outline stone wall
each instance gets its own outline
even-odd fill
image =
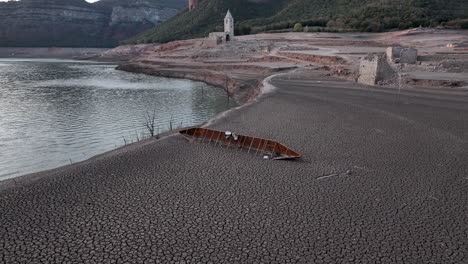
[[[358,82],[363,84],[370,85],[374,85],[378,84],[382,82],[389,81],[396,77],[396,73],[395,72],[388,63],[385,55],[382,54],[378,55],[369,55],[361,59],[360,66]]]
[[[226,33],[222,32],[211,32],[208,37],[205,41],[205,47],[215,47],[220,44],[226,43]]]
[[[393,63],[399,63],[416,64],[418,53],[417,55],[417,50],[413,48],[403,47],[389,47],[387,50],[387,56],[388,62]]]

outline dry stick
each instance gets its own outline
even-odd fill
[[[173,129],[173,124],[172,126],[173,119],[173,115],[171,115],[171,118],[169,122],[170,130],[171,132]]]
[[[230,97],[228,83],[228,78],[226,75],[225,82],[225,87],[227,95],[227,105],[229,105],[229,101]]]
[[[149,112],[146,112],[145,117],[145,125],[150,134],[151,137],[155,136],[154,135],[154,128],[155,122],[156,110],[153,110],[153,112],[151,116],[150,116]]]

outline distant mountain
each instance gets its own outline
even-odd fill
[[[236,29],[237,33],[259,32],[292,28],[295,23],[300,23],[305,26],[340,30],[379,31],[394,29],[403,29],[421,26],[438,26],[457,19],[466,19],[461,21],[463,26],[468,26],[468,0],[199,0],[199,6],[191,11],[186,10],[162,24],[125,42],[128,43],[165,42],[173,40],[207,36],[210,31],[222,29],[223,18],[228,8],[230,9],[236,21]]]
[[[51,46],[74,47],[108,47],[115,46],[122,40],[129,38],[154,27],[170,18],[187,6],[187,0],[102,0],[92,4],[82,0],[23,0],[15,2],[0,2],[0,46]]]

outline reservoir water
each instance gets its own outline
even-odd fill
[[[135,141],[148,133],[145,127],[145,113],[156,113],[156,122],[160,132],[167,131],[169,127],[188,126],[198,124],[235,105],[226,95],[222,89],[209,86],[203,83],[186,80],[157,77],[118,71],[114,69],[116,65],[105,63],[59,60],[29,59],[0,59],[0,181],[11,178],[84,160],[96,155]]]

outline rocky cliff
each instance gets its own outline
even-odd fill
[[[23,0],[16,2],[0,2],[0,46],[70,46],[105,47],[117,45],[119,41],[134,36],[163,22],[187,6],[186,0],[128,0],[104,0],[91,4],[83,0]]]

